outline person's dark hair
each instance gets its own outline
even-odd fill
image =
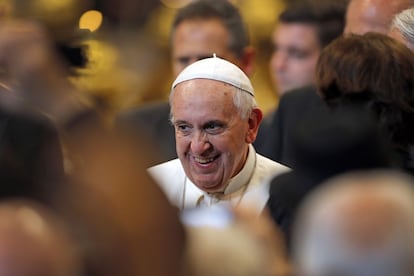
[[[240,57],[242,56],[244,50],[250,43],[247,29],[239,11],[237,7],[230,3],[230,1],[216,0],[200,0],[196,1],[193,1],[189,4],[178,11],[173,22],[172,29],[172,34],[173,34],[177,26],[184,21],[196,19],[211,19],[216,18],[220,20],[228,31],[230,35],[230,43],[229,48]]]
[[[367,33],[363,35],[351,34],[343,35],[335,40],[322,51],[316,69],[316,83],[318,92],[326,103],[331,107],[346,105],[359,105],[372,111],[379,121],[380,125],[388,132],[394,145],[398,149],[406,151],[410,145],[414,144],[414,55],[406,46],[385,35],[377,33]]]
[[[291,24],[292,23],[300,23],[313,25],[316,28],[320,45],[322,49],[334,39],[342,34],[345,24],[345,16],[348,0],[301,0],[287,3],[285,10],[278,16],[278,22]]]

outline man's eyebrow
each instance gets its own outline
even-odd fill
[[[175,124],[187,124],[188,122],[184,120],[176,120],[171,123]]]
[[[181,56],[177,56],[176,59],[182,61],[188,61],[192,59],[200,60],[212,57],[212,55],[206,54],[206,55],[186,56],[187,55]]]
[[[209,125],[213,125],[211,124],[222,126],[226,124],[222,121],[218,120],[210,120],[206,122],[203,125],[203,127],[205,127]]]
[[[186,62],[190,61],[191,57],[187,56],[179,56],[175,58],[177,59],[175,60],[177,60],[181,62]]]
[[[197,60],[200,60],[212,57],[212,55],[200,55],[202,56],[197,56]]]

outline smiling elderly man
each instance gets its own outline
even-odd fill
[[[151,167],[149,171],[165,192],[172,203],[176,205],[181,209],[203,205],[210,206],[224,202],[230,202],[234,205],[254,206],[260,213],[268,197],[268,182],[270,178],[289,168],[257,154],[251,144],[255,140],[259,126],[263,116],[261,111],[257,106],[254,96],[254,90],[249,79],[236,65],[217,57],[212,57],[191,64],[180,73],[173,84],[170,96],[171,114],[171,121],[175,128],[177,159]]]

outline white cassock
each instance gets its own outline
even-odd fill
[[[256,153],[253,146],[250,145],[246,163],[242,170],[235,176],[231,179],[224,192],[220,193],[210,194],[199,189],[186,175],[179,159],[175,159],[149,168],[148,170],[150,174],[160,186],[167,196],[172,204],[176,205],[180,209],[191,208],[202,205],[210,206],[222,203],[228,204],[229,202],[233,205],[239,205],[257,209],[259,214],[265,206],[269,196],[269,184],[271,179],[275,176],[291,169]]]

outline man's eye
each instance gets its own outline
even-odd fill
[[[304,59],[308,57],[309,55],[309,53],[305,51],[295,50],[291,50],[293,51],[289,51],[291,52],[289,53],[291,57],[298,59]]]
[[[176,128],[178,132],[184,133],[184,134],[189,132],[191,130],[190,126],[181,124],[180,125],[176,125]]]
[[[209,133],[213,133],[212,134],[220,132],[223,128],[223,125],[221,124],[216,123],[212,122],[214,123],[209,123],[204,126],[205,131]]]
[[[177,61],[182,65],[188,65],[190,63],[191,59],[190,57],[181,57],[177,58]]]

